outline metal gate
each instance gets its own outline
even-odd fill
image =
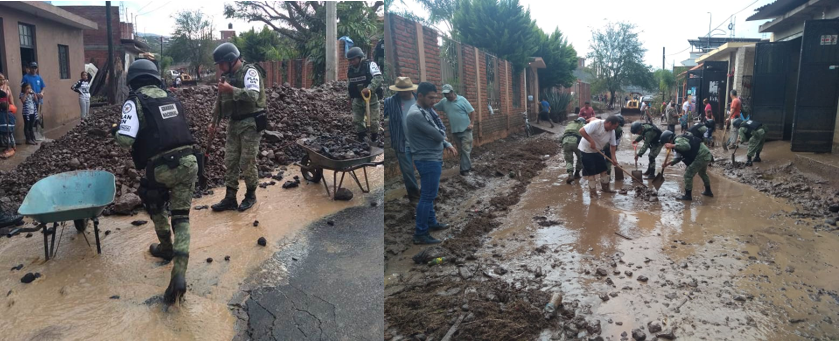
[[[747,113],[754,119],[764,124],[766,135],[766,139],[779,140],[783,139],[785,116],[785,104],[787,75],[789,70],[790,42],[775,42],[771,43],[757,43],[755,50],[755,60],[752,90],[752,113]]]
[[[697,114],[701,117],[705,116],[703,100],[707,98],[712,108],[713,116],[716,122],[720,122],[724,115],[722,108],[725,102],[725,90],[726,92],[728,62],[724,61],[706,61],[703,66],[701,77],[701,83],[696,100],[697,108]]]
[[[699,104],[701,104],[701,100],[697,100],[697,96],[699,95],[699,90],[701,86],[701,80],[702,70],[700,69],[688,71],[687,76],[688,77],[686,82],[687,90],[684,96],[679,105],[681,105],[687,97],[688,95],[692,96],[691,100],[691,104],[695,107]]]
[[[839,96],[839,44],[836,39],[839,35],[839,20],[811,20],[805,22],[802,43],[797,93],[796,97],[791,146],[793,152],[831,152],[837,111],[837,100]]]

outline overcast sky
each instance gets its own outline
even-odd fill
[[[758,28],[766,20],[745,22],[745,19],[753,14],[755,9],[775,0],[714,0],[692,1],[626,1],[610,0],[558,1],[519,0],[522,5],[530,8],[531,17],[536,20],[538,26],[548,33],[558,27],[574,46],[579,56],[584,56],[588,51],[592,31],[600,28],[610,21],[627,21],[636,24],[640,31],[640,38],[647,51],[644,63],[661,69],[662,47],[666,48],[666,68],[670,69],[674,62],[676,66],[689,57],[690,46],[687,40],[706,36],[709,30],[709,18],[712,19],[711,29],[718,27],[722,30],[711,33],[728,37],[731,33],[728,29],[731,15],[735,15],[734,28],[736,37],[762,38],[769,39],[769,35],[759,33]],[[403,0],[404,4],[398,3],[392,7],[399,9],[405,9],[427,18],[426,12],[413,0]]]
[[[179,11],[200,9],[211,18],[216,28],[215,37],[220,37],[219,30],[226,29],[228,23],[233,23],[233,28],[238,32],[246,31],[253,27],[260,31],[264,24],[260,22],[249,23],[244,21],[225,19],[223,12],[225,3],[232,3],[232,1],[224,1],[155,0],[151,1],[112,1],[111,5],[116,7],[123,6],[124,10],[120,11],[123,22],[136,22],[136,33],[151,33],[170,36],[174,30],[174,20],[172,16]],[[105,6],[105,1],[51,1],[54,6],[71,5]]]

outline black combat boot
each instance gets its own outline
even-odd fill
[[[174,257],[174,251],[171,244],[168,245],[168,247],[157,243],[150,244],[149,250],[152,256],[164,259],[164,260],[171,261]]]
[[[171,305],[178,301],[182,298],[186,291],[187,287],[185,280],[184,274],[177,274],[171,277],[170,283],[166,290],[164,294],[164,304]]]
[[[361,133],[357,133],[357,141],[362,142],[364,142],[366,138],[367,135],[366,132],[359,132]]]
[[[677,198],[677,200],[692,201],[692,191],[690,190],[686,190],[684,196]]]
[[[566,179],[566,183],[568,184],[572,184],[575,179],[574,174],[573,172],[569,171],[568,174],[568,178]]]
[[[237,190],[229,187],[228,186],[225,197],[218,203],[211,206],[212,210],[217,212],[229,210],[237,210],[238,206],[236,199],[236,194]]]
[[[760,152],[756,153],[755,158],[754,157],[753,162],[760,162],[762,161],[760,157],[760,153],[758,153]]]
[[[245,195],[245,197],[241,203],[238,207],[238,212],[242,212],[252,207],[256,202],[257,201],[255,193],[255,188],[253,189],[247,189],[247,191]]]
[[[714,196],[711,190],[711,187],[709,186],[705,186],[705,191],[701,193],[701,194],[705,196],[712,197]]]
[[[753,164],[753,162],[752,157],[748,156],[747,155],[747,159],[746,166],[752,166]]]
[[[0,228],[11,226],[16,226],[20,224],[23,220],[23,216],[15,214],[8,214],[0,207]]]
[[[647,176],[646,179],[651,180],[655,178],[655,167],[653,166],[648,168],[648,172],[644,174],[648,175]]]
[[[378,136],[380,134],[376,133],[371,133],[371,140],[373,143],[377,142]]]
[[[580,173],[581,171],[582,170],[578,169],[574,171],[574,179],[581,179],[582,177]]]

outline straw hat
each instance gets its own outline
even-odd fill
[[[408,77],[397,77],[395,85],[389,86],[389,89],[393,91],[413,91],[417,90],[418,86],[412,83],[411,79]]]

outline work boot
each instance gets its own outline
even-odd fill
[[[655,169],[653,166],[652,168],[648,168],[649,173],[645,174],[647,175],[646,179],[650,180],[654,179],[656,175],[655,173]]]
[[[182,298],[186,291],[187,287],[185,280],[185,276],[182,274],[175,274],[170,280],[169,286],[167,288],[164,294],[164,298],[163,299],[165,304],[171,305],[178,301]]]
[[[149,250],[152,256],[164,259],[164,260],[171,261],[174,256],[174,251],[171,244],[167,246],[158,243],[154,243],[150,245]]]
[[[418,236],[414,236],[413,239],[413,243],[416,244],[436,244],[441,243],[441,241],[433,237],[429,234],[425,234],[425,235]]]
[[[366,132],[359,132],[361,133],[357,133],[357,140],[360,142],[364,142],[366,138],[367,135]]]
[[[211,206],[212,210],[217,212],[229,210],[237,210],[238,206],[236,199],[236,194],[237,190],[229,187],[228,186],[225,197],[218,203]]]
[[[377,142],[378,137],[378,133],[371,133],[370,137],[371,141],[375,143],[376,142]]]
[[[647,167],[647,170],[642,174],[645,175],[650,176],[650,175],[654,176],[655,174],[655,167],[651,165]]]
[[[566,180],[567,185],[568,184],[572,184],[575,179],[574,172],[568,172],[568,176]]]
[[[608,183],[602,183],[601,181],[601,186],[602,192],[607,193],[615,193],[615,191],[610,188],[610,184]]]
[[[23,216],[15,214],[9,214],[5,213],[1,208],[0,211],[0,228],[11,226],[16,226],[20,224],[23,220]]]
[[[753,165],[753,161],[751,156],[747,156],[747,159],[746,166],[751,166]]]
[[[574,175],[574,179],[578,179],[582,178],[581,173],[580,175],[581,170],[577,169],[576,171],[575,169]]]
[[[760,153],[756,153],[755,158],[754,157],[753,162],[760,162],[762,161],[760,157]]]
[[[692,191],[690,190],[686,190],[684,196],[676,198],[678,199],[676,200],[692,201]]]
[[[257,201],[255,193],[255,189],[247,189],[247,191],[245,195],[245,197],[241,203],[238,207],[238,211],[241,212],[247,210],[253,206],[256,202]],[[235,203],[235,198],[234,201]]]
[[[430,231],[439,231],[447,229],[450,227],[449,224],[443,223],[439,223],[438,221],[438,223],[434,225],[430,225],[429,228]]]
[[[711,187],[709,186],[705,186],[705,191],[701,193],[701,194],[705,196],[712,197],[714,196],[711,190]]]

